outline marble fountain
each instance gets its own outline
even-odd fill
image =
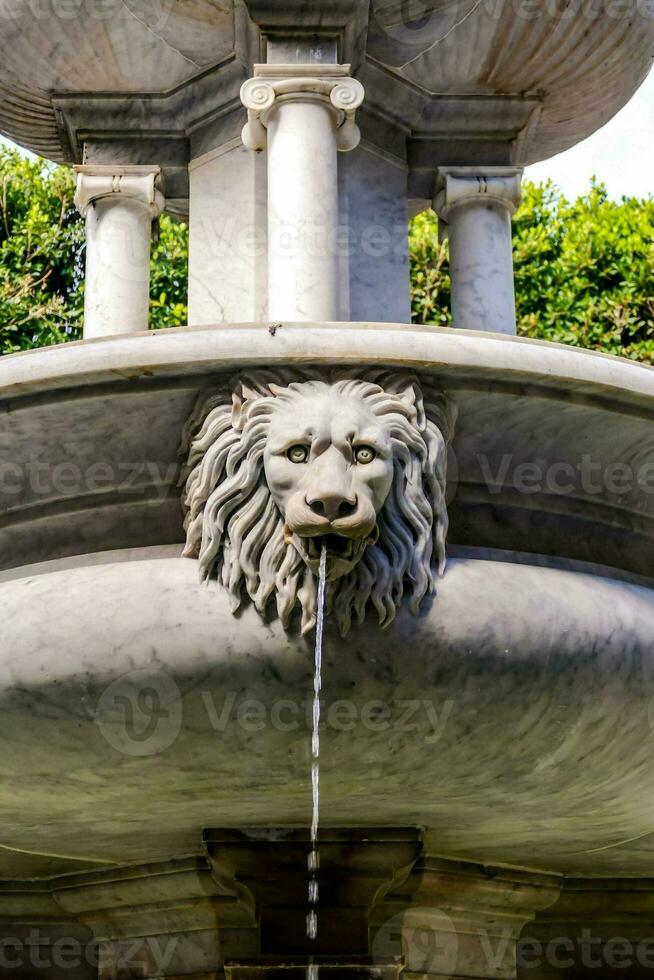
[[[77,204],[87,223],[84,341],[4,358],[0,364],[0,976],[50,980],[219,980],[337,976],[396,979],[650,976],[654,965],[654,373],[642,364],[516,338],[510,227],[525,164],[552,156],[595,131],[625,103],[648,72],[654,53],[653,13],[644,3],[448,2],[241,0],[0,0],[0,131],[38,153],[77,167]],[[454,330],[410,326],[406,217],[433,205],[450,240]],[[189,327],[147,333],[149,243],[162,210],[190,221]],[[306,935],[316,565],[324,547],[328,578],[323,660],[317,937]]]

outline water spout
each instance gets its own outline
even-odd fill
[[[320,806],[320,697],[322,685],[322,654],[327,562],[327,549],[323,543],[320,558],[317,598],[317,611],[314,662],[314,693],[312,711],[311,758],[312,814],[310,835],[311,847],[308,857],[308,868],[310,875],[308,890],[309,912],[307,916],[307,936],[314,941],[317,937],[318,927],[316,906],[319,898],[319,889],[317,875],[319,864],[318,839]],[[307,980],[317,980],[318,966],[310,964],[307,971]]]

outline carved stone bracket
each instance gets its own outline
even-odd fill
[[[161,168],[157,166],[146,166],[82,165],[75,167],[77,178],[75,198],[75,205],[84,217],[90,205],[100,199],[111,198],[118,194],[123,201],[129,200],[148,209],[153,219],[158,216],[163,209],[165,201],[161,188]]]
[[[216,880],[205,858],[191,856],[163,861],[89,870],[44,880],[19,882],[0,881],[0,952],[8,938],[6,966],[34,965],[40,978],[55,976],[47,967],[61,966],[60,976],[89,977],[93,966],[98,980],[185,980],[216,980],[223,975],[225,958],[256,956],[259,929],[249,891],[233,880]],[[32,948],[42,959],[32,962]],[[0,976],[10,976],[0,964]]]
[[[258,151],[265,149],[267,140],[267,121],[272,110],[282,101],[320,101],[331,106],[334,113],[338,150],[345,152],[353,149],[359,144],[360,132],[354,120],[356,111],[363,101],[364,89],[361,83],[349,76],[350,65],[320,65],[320,74],[316,74],[316,65],[255,65],[255,76],[241,86],[241,101],[248,111],[248,121],[242,131],[242,141],[247,148]]]
[[[435,189],[434,207],[440,219],[439,226],[442,238],[447,236],[448,220],[453,210],[458,207],[474,205],[493,205],[503,208],[512,215],[520,204],[521,194],[522,168],[508,167],[443,167],[438,170]]]
[[[541,910],[553,905],[559,896],[562,881],[558,876],[486,867],[470,863],[445,860],[423,855],[395,895],[390,892],[375,911],[371,949],[375,957],[401,954],[405,964],[403,977],[413,980],[442,980],[446,976],[456,980],[515,980],[517,975],[516,956],[518,939],[523,928]]]

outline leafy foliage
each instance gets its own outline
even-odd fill
[[[518,333],[525,336],[584,347],[654,363],[654,198],[610,200],[603,185],[593,182],[588,193],[573,202],[567,201],[550,182],[538,186],[525,182],[523,203],[513,221],[513,236]],[[431,211],[414,218],[410,233],[410,254],[412,274],[412,314],[414,322],[450,325],[447,245],[438,242],[437,218]]]
[[[188,321],[187,294],[188,270],[188,230],[185,224],[176,221],[167,215],[162,215],[158,222],[158,232],[151,255],[150,304],[150,329],[184,326]]]
[[[519,334],[613,353],[654,363],[654,198],[610,201],[603,186],[593,182],[588,194],[571,203],[550,182],[539,186],[525,183],[523,204],[514,219],[514,252]],[[0,354],[80,338],[83,312],[84,226],[73,205],[74,179],[71,171],[0,146]],[[414,322],[450,326],[450,285],[447,243],[439,243],[436,216],[430,210],[412,220],[409,237],[411,268],[412,315]],[[152,253],[150,327],[182,326],[187,320],[186,294],[188,235],[186,227],[163,215]]]
[[[83,239],[83,226],[73,206],[73,175],[68,169],[52,167],[39,161],[24,159],[16,151],[0,148],[0,352],[5,353],[77,338],[81,321],[82,299],[80,285],[80,256]]]
[[[59,343],[80,338],[83,314],[84,266],[84,224],[74,205],[74,173],[67,168],[54,166],[42,160],[24,157],[12,149],[0,146],[0,354]],[[154,327],[182,325],[187,319],[186,296],[187,230],[167,216],[160,218],[159,238],[152,251],[151,302],[150,324]]]
[[[518,321],[521,334],[621,355],[650,362],[654,361],[654,199],[623,198],[620,202],[609,201],[604,186],[594,183],[588,194],[571,203],[562,198],[551,184],[528,187],[526,198],[515,223],[514,241]]]

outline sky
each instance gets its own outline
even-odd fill
[[[629,103],[610,122],[586,140],[562,154],[527,168],[526,177],[537,182],[551,178],[568,198],[574,198],[587,191],[593,175],[606,184],[611,198],[619,199],[622,195],[642,197],[654,193],[654,70]]]
[[[600,130],[568,151],[528,168],[525,176],[537,182],[550,178],[559,186],[567,198],[575,198],[586,191],[593,175],[605,183],[612,198],[619,199],[622,195],[643,197],[654,193],[654,72],[652,72],[629,103]]]

